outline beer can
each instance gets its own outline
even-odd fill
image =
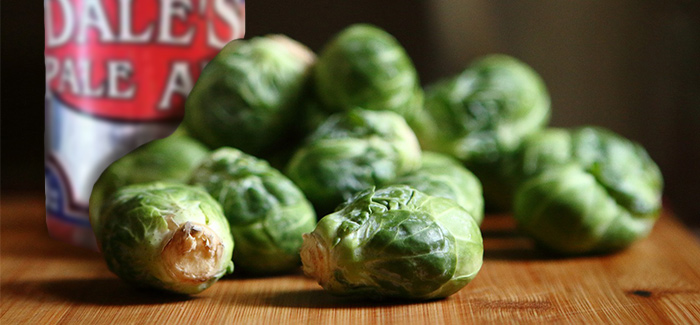
[[[243,37],[245,30],[245,3],[240,0],[44,0],[46,89],[45,104],[45,174],[46,220],[49,233],[53,238],[91,249],[97,249],[88,216],[88,203],[94,182],[108,165],[140,145],[172,133],[184,117],[184,102],[204,65],[230,40]]]

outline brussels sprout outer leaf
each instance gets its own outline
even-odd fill
[[[103,218],[101,231],[102,245],[102,252],[110,269],[121,278],[140,286],[152,287],[173,292],[187,294],[197,293],[209,287],[221,277],[233,271],[233,264],[231,260],[233,249],[233,241],[228,224],[218,203],[201,189],[180,184],[156,183],[148,183],[128,186],[119,189],[105,204],[101,214]]]

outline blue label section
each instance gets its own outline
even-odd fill
[[[59,220],[85,228],[91,228],[90,223],[87,217],[88,213],[87,210],[79,214],[75,213],[71,213],[67,211],[68,200],[67,193],[65,193],[66,184],[62,184],[62,180],[60,176],[47,165],[45,169],[45,182],[46,206],[47,214]]]

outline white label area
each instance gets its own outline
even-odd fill
[[[55,97],[49,96],[51,102],[47,103],[46,120],[47,153],[61,170],[67,184],[63,184],[63,189],[71,193],[63,193],[66,199],[73,199],[69,206],[80,206],[87,207],[94,182],[109,164],[141,145],[154,139],[165,137],[171,133],[177,125],[172,123],[159,123],[125,122],[101,119],[81,112],[67,106]]]

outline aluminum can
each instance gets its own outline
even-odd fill
[[[44,0],[46,89],[45,104],[45,174],[46,220],[49,233],[53,238],[91,249],[97,249],[88,216],[88,202],[95,181],[109,164],[140,145],[173,132],[184,116],[184,101],[204,66],[228,41],[243,37],[245,32],[245,2],[238,0]]]

